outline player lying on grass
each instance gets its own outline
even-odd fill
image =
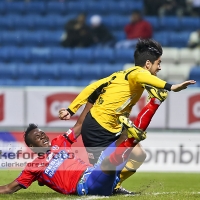
[[[139,40],[134,53],[135,66],[127,70],[116,72],[105,78],[95,82],[85,88],[70,105],[67,110],[64,108],[59,111],[60,119],[64,120],[68,120],[81,106],[87,102],[88,98],[100,85],[109,81],[112,83],[103,88],[103,90],[96,102],[87,115],[83,123],[82,130],[81,132],[84,145],[88,153],[88,157],[91,164],[96,163],[102,151],[114,141],[118,138],[121,132],[121,126],[118,122],[118,118],[120,115],[129,116],[132,108],[139,100],[145,88],[149,92],[150,96],[157,98],[156,100],[152,98],[141,114],[141,116],[147,115],[151,118],[155,111],[165,99],[167,97],[167,93],[163,89],[176,92],[185,89],[188,85],[196,83],[193,80],[184,82],[179,84],[172,85],[163,80],[162,80],[157,77],[157,73],[161,70],[162,48],[160,44],[153,40],[149,39],[147,40]],[[139,142],[136,149],[134,148],[125,167],[120,175],[120,182],[121,182],[131,176],[142,164],[146,158],[146,154]],[[145,130],[149,123],[148,121],[142,120],[142,123],[136,119],[134,122],[138,128]],[[117,194],[130,194],[130,192],[120,187],[119,183],[114,192]],[[158,89],[162,87],[162,90]]]
[[[26,144],[33,151],[40,154],[35,160],[28,164],[18,177],[12,182],[6,185],[0,187],[0,193],[13,193],[23,188],[25,189],[29,187],[36,179],[41,185],[45,185],[58,192],[67,195],[71,194],[84,195],[100,195],[107,196],[111,195],[119,180],[118,175],[121,171],[126,163],[129,155],[132,150],[137,144],[140,141],[146,139],[146,132],[143,131],[134,126],[130,120],[124,116],[120,116],[119,120],[125,127],[124,132],[127,130],[128,138],[124,140],[123,137],[121,137],[104,150],[99,159],[96,165],[92,166],[92,165],[83,161],[74,155],[71,149],[72,142],[76,142],[77,137],[80,133],[82,122],[92,105],[91,103],[87,103],[75,126],[64,134],[57,137],[50,142],[48,137],[36,124],[29,124],[25,132],[24,139]],[[143,120],[151,120],[151,118],[146,119]]]

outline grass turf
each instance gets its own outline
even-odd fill
[[[113,196],[109,197],[109,200],[121,200],[125,198],[139,200],[187,200],[200,199],[200,184],[199,177],[200,179],[200,174],[194,173],[148,173],[138,172],[123,183],[123,187],[129,190],[134,191],[138,191],[142,192],[141,195],[135,196],[123,197],[125,196]],[[12,195],[8,194],[1,194],[0,199],[12,200],[15,199],[31,199],[43,200],[41,199],[50,200],[54,200],[67,199],[71,200],[94,199],[108,199],[108,197],[86,196],[87,197],[79,196],[67,196],[57,193],[50,189],[45,186],[39,187],[35,181],[29,188],[25,190],[23,189]],[[0,173],[0,185],[9,183],[15,179],[19,175],[19,171],[3,170]]]

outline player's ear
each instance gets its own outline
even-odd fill
[[[152,65],[152,63],[148,60],[146,60],[145,67],[147,70],[150,70]]]

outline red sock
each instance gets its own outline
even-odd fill
[[[147,128],[153,116],[158,108],[161,104],[161,103],[158,99],[154,98],[151,98],[149,102],[141,111],[138,115],[136,119],[134,121],[134,125],[140,129],[145,131]]]
[[[127,139],[121,143],[109,157],[110,162],[114,165],[117,166],[124,162],[126,160],[127,160],[129,155],[133,148],[137,143],[136,143],[134,138],[129,138]]]

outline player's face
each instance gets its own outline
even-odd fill
[[[50,147],[50,143],[49,138],[41,129],[37,128],[35,129],[34,129],[29,133],[30,139],[31,142],[29,143],[31,144],[30,147]]]
[[[159,57],[152,65],[152,62],[150,68],[149,66],[149,71],[152,75],[157,76],[157,74],[161,69],[161,58]]]

